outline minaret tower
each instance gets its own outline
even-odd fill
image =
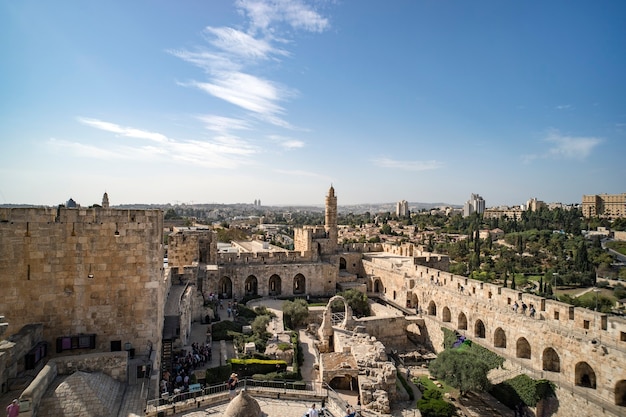
[[[332,184],[327,195],[325,202],[325,230],[333,250],[336,248],[337,243],[338,239],[337,218],[337,198]]]
[[[107,192],[105,192],[102,199],[102,208],[109,208],[109,200]]]

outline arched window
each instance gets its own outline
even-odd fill
[[[436,316],[437,314],[437,310],[436,305],[434,301],[430,301],[429,305],[428,306],[428,315]]]
[[[270,277],[269,282],[269,295],[272,296],[276,296],[281,294],[281,278],[277,275],[275,274]]]
[[[305,278],[302,274],[298,274],[294,277],[293,284],[293,294],[304,294],[306,291],[306,282]]]
[[[219,291],[218,295],[225,299],[229,299],[232,298],[232,282],[230,278],[226,276],[225,276],[220,279],[219,286]]]
[[[522,337],[517,340],[516,351],[516,356],[517,358],[521,358],[530,359],[531,357],[531,348],[529,343],[526,338]]]
[[[465,314],[464,313],[460,313],[458,317],[458,324],[457,326],[459,330],[467,330],[468,326],[467,322],[467,318]]]
[[[506,335],[503,329],[499,327],[495,330],[494,335],[494,347],[501,348],[506,348]]]
[[[451,313],[448,307],[447,306],[443,308],[442,313],[442,320],[445,322],[451,322]]]
[[[575,367],[575,385],[578,386],[594,389],[596,389],[596,377],[594,371],[588,363],[584,362],[578,362]]]
[[[251,275],[246,278],[244,285],[245,295],[250,296],[254,296],[258,295],[258,282],[257,278],[253,275]]]
[[[347,264],[345,258],[341,257],[340,256],[339,263],[339,269],[341,270],[345,270]]]
[[[553,372],[560,372],[560,360],[559,356],[553,348],[549,347],[545,349],[544,348],[542,362],[543,360],[543,370]]]
[[[475,322],[474,329],[474,333],[475,337],[480,338],[485,338],[485,334],[486,334],[484,323],[483,324],[482,320],[478,320]]]

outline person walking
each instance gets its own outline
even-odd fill
[[[313,403],[311,407],[308,409],[307,414],[308,417],[319,417],[319,412],[317,408],[315,403]]]
[[[229,397],[231,400],[235,397],[238,380],[238,376],[236,373],[232,373],[228,381],[227,382],[227,386],[229,390]]]
[[[18,399],[14,399],[9,406],[6,407],[7,417],[18,417],[20,412],[20,407]]]

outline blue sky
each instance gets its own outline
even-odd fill
[[[261,201],[264,205],[321,204],[332,182],[340,205],[397,201],[463,203],[473,193],[482,194],[488,206],[521,204],[533,196],[547,202],[580,203],[583,194],[626,192],[626,2],[622,1],[370,1],[239,0],[183,1],[0,1],[0,51],[2,58],[0,84],[0,204],[15,203],[57,205],[71,197],[84,206],[99,202],[105,190],[113,203],[231,203]]]

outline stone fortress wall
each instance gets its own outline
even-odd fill
[[[138,354],[148,354],[149,349],[160,350],[164,299],[168,289],[163,272],[163,213],[159,210],[124,210],[104,208],[47,208],[0,208],[0,285],[3,289],[0,310],[9,324],[7,335],[15,334],[24,326],[33,323],[43,323],[43,338],[48,344],[48,356],[112,351],[114,346],[132,346]],[[57,353],[57,343],[61,343],[63,352]],[[60,342],[61,336],[71,339]]]
[[[399,257],[388,257],[383,254],[364,254],[363,265],[370,291],[379,282],[384,298],[403,306],[408,305],[423,313],[423,322],[419,322],[419,337],[439,352],[443,347],[442,326],[454,330],[527,370],[535,376],[551,380],[563,387],[571,387],[597,403],[610,404],[609,408],[618,409],[614,404],[620,403],[626,390],[626,319],[595,312],[492,284],[485,283],[413,263],[411,259]],[[535,318],[521,312],[522,302],[535,305],[536,311]],[[518,312],[512,311],[515,301],[520,305]]]

